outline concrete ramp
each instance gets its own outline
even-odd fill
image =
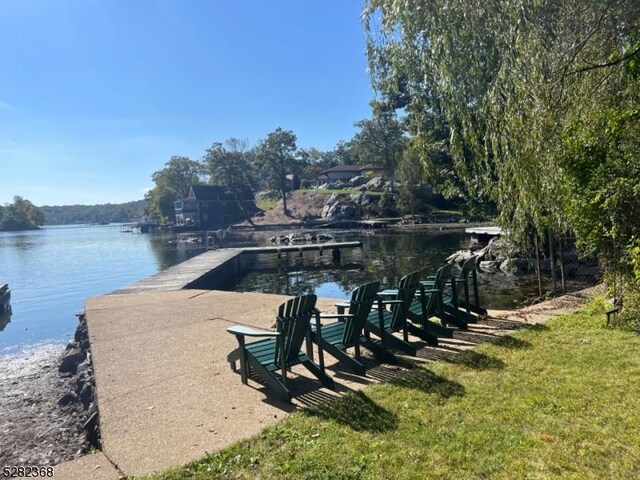
[[[289,297],[265,294],[191,290],[103,296],[86,300],[86,312],[92,351],[104,453],[126,475],[139,475],[162,471],[170,467],[186,463],[229,444],[257,433],[266,426],[276,422],[291,410],[291,406],[277,401],[253,381],[249,387],[242,384],[239,375],[231,371],[226,360],[227,354],[237,346],[236,338],[225,331],[232,324],[242,324],[268,329],[274,324],[276,307]],[[303,367],[293,371],[302,377],[291,379],[294,390],[297,382],[301,384],[312,378]],[[320,299],[319,308],[333,310],[333,300]]]

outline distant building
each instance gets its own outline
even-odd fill
[[[221,186],[201,185],[192,185],[188,197],[174,202],[176,226],[193,228],[202,230],[219,228],[243,220],[245,216],[238,201]],[[247,189],[242,194],[242,201],[246,210],[250,215],[257,211],[251,191]]]
[[[370,172],[377,176],[384,176],[384,168],[368,165],[339,165],[325,170],[318,175],[316,179],[316,184],[320,185],[324,183],[330,183],[339,181],[346,182],[357,176],[364,176]]]

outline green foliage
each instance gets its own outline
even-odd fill
[[[0,231],[14,231],[35,229],[44,224],[45,217],[43,212],[29,201],[19,196],[14,196],[13,203],[0,207]]]
[[[565,132],[561,165],[565,174],[568,201],[566,211],[570,217],[572,226],[584,251],[591,254],[597,254],[608,263],[609,270],[630,273],[624,258],[624,249],[640,230],[640,111],[634,108],[622,109],[599,109],[587,119],[577,121]]]
[[[629,272],[624,278],[623,293],[624,302],[623,307],[619,315],[615,320],[619,324],[613,326],[620,326],[624,328],[629,328],[640,331],[640,237],[634,237],[625,250],[626,258],[628,262]]]
[[[423,171],[424,165],[420,160],[419,156],[411,151],[407,151],[400,162],[399,169],[399,179],[402,182],[398,189],[398,193],[397,204],[399,209],[405,213],[413,215],[427,213],[430,209],[428,203],[431,198],[431,187],[422,181],[425,176]]]
[[[632,479],[640,477],[640,450],[634,447],[639,444],[640,400],[635,388],[640,367],[640,337],[631,332],[606,330],[603,326],[603,302],[598,300],[579,312],[480,346],[473,351],[451,361],[440,361],[402,373],[386,373],[394,379],[386,383],[368,386],[360,393],[349,393],[337,401],[322,400],[309,409],[295,411],[281,422],[250,439],[242,441],[181,468],[151,478],[167,480],[229,478],[391,478],[395,479],[432,478],[470,479],[557,478],[581,479],[590,478]]]
[[[39,209],[45,214],[46,224],[51,225],[98,223],[106,222],[109,223],[119,223],[128,222],[135,219],[143,218],[147,203],[145,199],[121,204],[79,205],[57,206],[43,206]]]
[[[155,172],[152,176],[155,186],[146,194],[145,198],[148,203],[148,213],[151,217],[162,221],[173,220],[175,212],[174,207],[174,201],[187,197],[191,185],[203,183],[206,171],[204,165],[201,163],[182,156],[172,156],[162,169]]]
[[[259,209],[263,211],[267,211],[271,210],[275,208],[278,202],[279,201],[275,198],[264,198],[256,202],[256,205]]]
[[[286,179],[286,175],[295,172],[299,166],[296,156],[297,151],[296,138],[292,131],[286,131],[279,127],[275,131],[268,134],[266,139],[262,140],[257,147],[256,155],[256,159],[266,176],[271,179],[273,185],[280,189],[283,200],[284,213],[288,214],[286,199],[287,184]]]
[[[492,198],[500,209],[499,221],[519,248],[526,249],[534,235],[541,235],[548,229],[562,233],[572,228],[565,206],[571,201],[572,189],[566,189],[562,162],[566,129],[578,122],[595,132],[597,122],[592,123],[593,112],[617,105],[637,105],[638,82],[629,80],[636,78],[639,49],[637,24],[640,20],[640,12],[635,1],[566,0],[562,2],[523,2],[519,0],[447,0],[440,2],[367,0],[364,21],[368,36],[367,50],[374,86],[387,101],[407,112],[410,127],[421,142],[419,147],[425,152],[443,142],[442,151],[452,156],[457,174],[464,180],[468,199]],[[630,172],[617,171],[617,182],[610,182],[611,189],[619,185],[628,192],[633,189],[634,178]],[[582,238],[586,244],[593,238]]]
[[[210,181],[214,184],[226,187],[230,194],[235,198],[246,217],[250,221],[250,214],[247,210],[244,201],[244,192],[251,190],[252,180],[252,174],[251,170],[252,160],[252,153],[248,148],[248,140],[242,140],[234,138],[230,138],[223,144],[217,141],[207,150],[203,160],[210,175]]]
[[[379,199],[378,205],[384,214],[390,214],[394,206],[394,199],[393,195],[389,189],[385,189]]]
[[[366,163],[385,167],[389,175],[394,179],[397,162],[401,156],[406,143],[403,131],[394,111],[376,102],[372,102],[373,112],[373,118],[356,122],[354,125],[360,129],[351,141],[352,148],[356,155]]]

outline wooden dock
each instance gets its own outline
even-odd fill
[[[125,294],[155,291],[169,291],[193,288],[202,288],[205,283],[209,289],[222,289],[229,286],[242,272],[242,255],[275,254],[279,257],[284,253],[295,252],[317,251],[321,254],[325,251],[331,251],[334,259],[340,259],[340,248],[357,248],[363,246],[360,241],[352,242],[338,242],[318,244],[309,244],[277,246],[234,248],[211,250],[135,283],[113,292],[113,294]]]

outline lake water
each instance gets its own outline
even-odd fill
[[[12,315],[8,324],[0,321],[0,354],[13,353],[25,346],[45,342],[67,342],[73,334],[77,323],[74,313],[82,309],[86,298],[107,293],[146,277],[198,254],[203,250],[198,244],[169,242],[174,237],[121,232],[118,225],[103,226],[76,226],[46,227],[37,231],[19,232],[0,232],[0,282],[9,283],[12,293],[11,301]],[[468,237],[462,232],[415,231],[410,233],[339,231],[331,233],[337,241],[362,240],[363,249],[344,249],[339,265],[332,260],[330,251],[321,256],[311,251],[302,257],[295,253],[279,259],[273,255],[256,257],[253,267],[233,288],[237,290],[270,292],[292,295],[312,291],[321,296],[346,298],[357,285],[375,279],[381,280],[384,286],[392,286],[407,272],[423,268],[432,271],[451,253],[467,245]],[[495,308],[513,307],[527,295],[536,295],[535,280],[497,274],[481,277],[481,296],[484,303]],[[272,232],[229,233],[222,241],[222,246],[251,246],[268,244]]]
[[[13,352],[24,346],[44,342],[67,342],[73,334],[77,323],[74,313],[84,308],[84,300],[88,297],[104,294],[148,276],[200,253],[201,249],[182,244],[178,247],[168,243],[165,237],[126,233],[121,233],[118,225],[102,226],[72,226],[46,227],[36,231],[14,232],[0,232],[0,283],[8,283],[11,289],[11,301],[12,313],[10,321],[0,332],[0,354]]]

